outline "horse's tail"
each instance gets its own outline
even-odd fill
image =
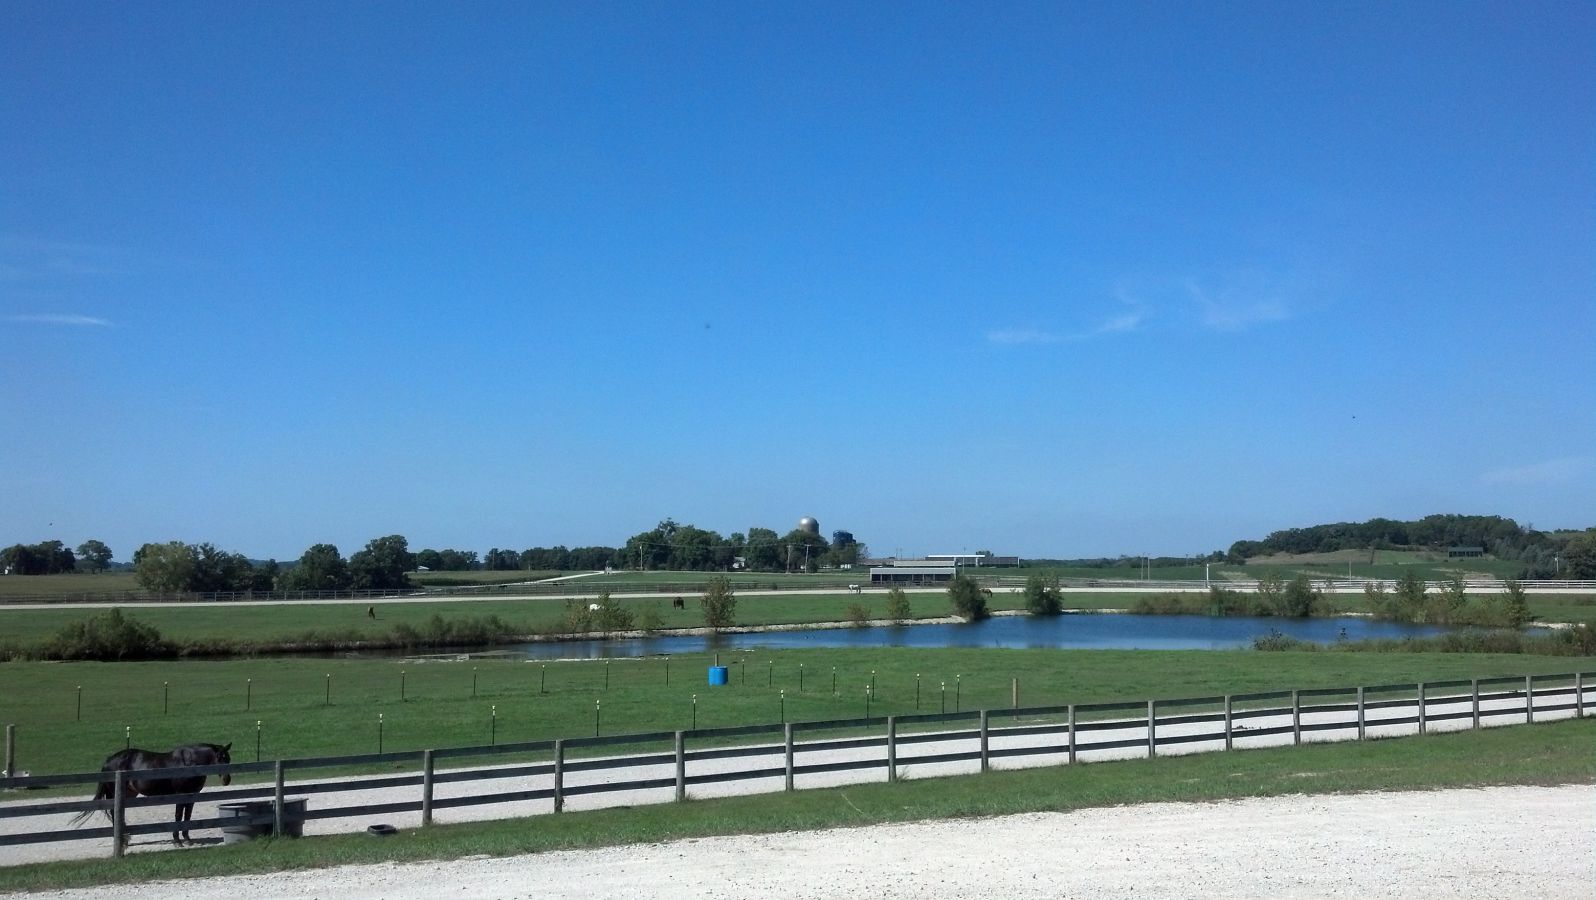
[[[97,811],[104,813],[108,820],[112,818],[111,801],[114,797],[114,782],[100,782],[95,794],[91,801],[92,806],[75,815],[70,821],[71,827],[79,827]]]

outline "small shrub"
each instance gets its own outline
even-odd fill
[[[982,589],[974,579],[963,575],[955,575],[948,584],[948,594],[955,614],[969,622],[981,620],[990,617],[987,602],[990,592]]]
[[[1059,615],[1063,608],[1063,599],[1057,575],[1044,576],[1039,572],[1028,577],[1023,593],[1028,613],[1033,616],[1048,616]]]
[[[645,606],[637,617],[637,629],[645,633],[652,634],[662,629],[664,619],[658,601]]]
[[[607,635],[615,632],[631,630],[634,620],[634,614],[612,599],[608,591],[600,593],[597,604],[598,610],[590,610],[593,614],[593,624],[596,630]]]
[[[845,614],[848,622],[854,627],[863,627],[869,624],[871,617],[870,611],[863,603],[853,602],[848,605]]]
[[[718,631],[735,625],[736,598],[728,579],[723,576],[714,576],[707,581],[705,592],[700,599],[700,604],[703,611],[706,625],[713,631]]]
[[[908,596],[901,588],[893,587],[888,590],[886,601],[886,617],[897,625],[912,617],[912,610]]]
[[[64,660],[120,661],[170,657],[176,654],[173,645],[161,636],[156,628],[123,614],[120,609],[114,608],[107,613],[70,623],[55,634],[44,647],[44,655],[48,658]]]
[[[1261,651],[1296,651],[1305,650],[1312,651],[1321,649],[1318,644],[1293,637],[1272,629],[1269,634],[1255,637],[1252,643],[1253,649]]]
[[[1140,615],[1193,615],[1202,613],[1201,601],[1198,596],[1172,592],[1164,592],[1159,594],[1140,596],[1130,609],[1130,613]]]

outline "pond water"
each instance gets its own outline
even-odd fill
[[[698,636],[661,636],[656,638],[535,643],[495,647],[497,652],[534,659],[639,657],[758,649],[908,647],[960,647],[1181,650],[1188,649],[1233,649],[1251,646],[1252,639],[1274,631],[1313,642],[1430,636],[1444,632],[1445,628],[1355,618],[1281,619],[1272,618],[1103,614],[1089,614],[1039,618],[1024,616],[1000,617],[977,623],[821,629]]]

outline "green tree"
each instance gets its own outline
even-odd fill
[[[1393,600],[1397,619],[1408,622],[1418,622],[1423,618],[1427,606],[1428,598],[1425,582],[1409,567],[1398,582]]]
[[[1023,593],[1027,612],[1033,616],[1051,616],[1061,614],[1063,606],[1063,598],[1057,574],[1046,575],[1035,573],[1027,578]]]
[[[1271,571],[1259,577],[1257,586],[1258,606],[1260,611],[1267,615],[1286,615],[1285,609],[1284,585],[1278,574]]]
[[[617,632],[630,630],[633,626],[634,616],[632,612],[613,600],[609,591],[600,592],[597,603],[598,609],[593,611],[593,624],[596,630],[607,635]]]
[[[77,562],[90,572],[97,574],[107,568],[112,559],[112,550],[104,543],[96,539],[91,539],[82,543],[77,549]]]
[[[1282,602],[1280,615],[1299,618],[1312,616],[1321,602],[1324,595],[1314,587],[1306,574],[1298,573],[1285,587],[1281,595]]]
[[[1573,580],[1596,580],[1596,531],[1587,530],[1569,539],[1562,548],[1560,569],[1562,577]]]
[[[982,589],[974,579],[964,575],[955,575],[948,583],[948,594],[955,614],[969,622],[987,619],[990,614],[987,607],[988,591]]]
[[[782,568],[783,552],[779,547],[780,539],[774,530],[758,527],[751,527],[748,532],[746,548],[743,554],[748,568],[753,571],[775,571]]]
[[[160,593],[176,593],[190,590],[198,559],[193,547],[178,541],[171,541],[162,544],[146,543],[136,551],[133,558],[135,578],[145,590]]]
[[[320,543],[308,548],[294,567],[287,572],[283,579],[284,589],[298,591],[347,590],[353,585],[353,578],[348,565],[334,544]]]
[[[735,624],[736,598],[728,579],[723,576],[715,576],[708,579],[705,592],[700,599],[706,626],[717,632]]]
[[[1522,584],[1514,580],[1509,580],[1504,583],[1504,590],[1500,597],[1500,603],[1502,619],[1501,624],[1511,628],[1521,628],[1530,621],[1531,617],[1526,594]]]
[[[906,593],[900,587],[891,587],[887,593],[886,598],[886,617],[894,623],[899,624],[912,617],[912,611],[909,599]]]
[[[407,539],[398,534],[374,539],[349,559],[349,567],[353,587],[360,589],[387,590],[409,588],[410,584],[407,573],[415,568],[415,556],[409,552]]]
[[[1441,584],[1438,592],[1431,600],[1430,621],[1440,624],[1448,624],[1465,621],[1468,602],[1465,580],[1460,576],[1454,578]]]

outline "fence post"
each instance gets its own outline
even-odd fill
[[[1298,689],[1293,689],[1291,693],[1292,703],[1292,714],[1293,744],[1297,745],[1301,743],[1301,714],[1300,693]]]
[[[1147,715],[1148,755],[1150,759],[1156,757],[1156,701],[1149,699],[1147,705]]]
[[[685,747],[685,732],[678,730],[674,735],[675,777],[675,801],[679,803],[686,801],[686,770]]]
[[[283,761],[279,759],[274,764],[273,824],[273,836],[279,836],[285,833],[284,828],[285,766]]]
[[[1584,703],[1584,694],[1583,673],[1575,673],[1576,718],[1582,718],[1585,716]]]
[[[1072,765],[1077,762],[1076,737],[1076,709],[1074,704],[1068,704],[1067,716],[1068,763]]]
[[[119,769],[115,774],[114,782],[112,824],[113,850],[113,858],[122,858],[124,854],[126,838],[125,831],[125,772]]]
[[[1425,684],[1421,682],[1417,686],[1418,730],[1418,734],[1423,735],[1427,733],[1427,707],[1426,688]]]
[[[1526,714],[1526,723],[1534,723],[1533,695],[1533,675],[1525,675],[1525,682]]]
[[[430,748],[422,752],[422,793],[421,824],[423,828],[432,825],[433,803],[433,785],[434,765],[433,752]]]
[[[1361,741],[1365,740],[1366,734],[1366,720],[1365,689],[1362,685],[1357,688],[1357,724],[1358,740]]]
[[[564,755],[565,748],[564,739],[556,739],[554,751],[553,796],[553,811],[558,813],[563,811],[564,799]]]
[[[1476,678],[1471,680],[1471,695],[1472,729],[1477,730],[1481,727],[1480,714],[1479,680]]]
[[[1224,696],[1224,749],[1228,751],[1233,749],[1233,700],[1232,696],[1228,694]]]
[[[789,722],[783,724],[784,736],[784,791],[794,791],[794,775],[795,755],[794,732],[793,724]]]
[[[887,720],[887,751],[888,783],[897,782],[896,723],[896,716],[888,715]]]
[[[987,709],[981,709],[979,716],[979,741],[980,771],[986,773],[989,769],[989,715]]]
[[[7,724],[5,731],[4,768],[4,777],[14,777],[16,772],[15,761],[15,724]]]

